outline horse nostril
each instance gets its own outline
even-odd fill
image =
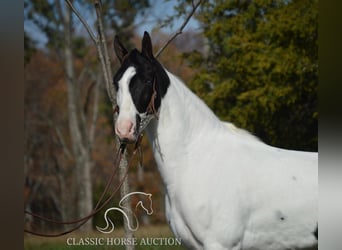
[[[115,131],[121,142],[126,143],[130,142],[135,140],[135,127],[134,123],[129,120],[118,120],[115,126]]]

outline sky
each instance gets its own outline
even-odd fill
[[[175,14],[175,12],[174,7],[177,5],[178,1],[174,0],[168,1],[166,2],[158,0],[152,0],[152,4],[153,6],[151,10],[152,14],[159,19],[162,19],[167,16],[171,16]],[[152,17],[150,22],[141,25],[138,29],[138,33],[143,33],[143,31],[152,31],[154,27],[155,28],[158,27],[158,22],[157,24],[154,18]],[[174,33],[180,27],[184,20],[184,18],[182,18],[174,21],[173,27],[166,27],[162,28],[162,31],[166,33]],[[197,20],[194,19],[196,18],[191,18],[189,22],[185,28],[185,30],[192,29],[194,30],[199,28],[199,24]],[[139,22],[141,18],[139,19],[138,17],[137,22]]]
[[[179,1],[173,0],[167,1],[155,0],[151,0],[151,8],[147,11],[145,17],[139,16],[136,20],[135,24],[137,24],[137,33],[142,36],[144,31],[152,32],[153,28],[160,28],[160,20],[164,20],[167,16],[171,16],[175,14],[174,6],[175,7]],[[44,34],[42,34],[39,30],[34,24],[29,21],[24,21],[24,29],[36,42],[37,47],[43,48],[47,40]],[[172,27],[168,26],[161,28],[161,31],[167,34],[172,34],[177,31],[183,22],[185,18],[179,18],[181,19],[175,20]],[[95,11],[92,9],[86,9],[82,14],[87,21],[88,19],[90,24],[91,24],[95,18]],[[192,17],[184,30],[185,31],[190,29],[193,30],[197,30],[199,27],[199,23]],[[75,24],[76,28],[76,32],[80,34],[84,34],[87,36],[86,32],[83,26],[79,22]],[[75,1],[75,7],[78,7],[77,1]]]

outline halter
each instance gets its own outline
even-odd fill
[[[159,112],[155,107],[155,99],[157,98],[156,83],[156,77],[154,77],[153,80],[153,92],[145,113],[141,114],[140,113],[138,114],[140,119],[139,125],[139,129],[137,130],[138,136],[139,139],[139,134],[141,134],[146,127],[153,118],[159,119]],[[119,114],[119,107],[117,104],[113,112]],[[129,142],[123,141],[121,141],[122,144],[126,144]]]
[[[146,113],[141,115],[139,113],[139,115],[141,119],[139,127],[139,132],[142,132],[153,118],[153,117],[157,119],[158,121],[159,117],[159,114],[155,107],[155,99],[157,98],[156,83],[156,79],[154,76],[153,85],[153,92],[151,96],[151,98],[146,110]]]
[[[155,105],[154,105],[156,97],[157,99],[156,82],[156,77],[154,77],[153,84],[153,92],[151,96],[151,98],[149,104],[148,104],[146,112],[149,114],[150,114],[154,115],[157,120],[159,119],[159,115],[157,110],[155,109]]]

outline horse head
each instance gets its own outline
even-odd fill
[[[121,141],[127,143],[136,141],[139,135],[147,126],[152,119],[157,117],[161,104],[162,99],[166,93],[168,87],[170,83],[167,73],[153,55],[152,44],[149,34],[145,31],[142,41],[142,47],[141,52],[136,49],[134,49],[129,52],[120,41],[117,35],[114,40],[114,50],[121,64],[119,68],[114,76],[113,81],[117,94],[117,105],[118,117],[115,126],[115,131]]]
[[[139,201],[136,205],[136,210],[138,207],[139,206],[145,211],[147,215],[151,215],[153,214],[152,201],[152,194],[149,194],[145,193],[146,199],[142,199],[140,200]]]

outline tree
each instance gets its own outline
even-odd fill
[[[101,66],[104,77],[107,93],[111,103],[113,114],[113,120],[115,120],[116,114],[116,104],[115,91],[112,82],[112,78],[113,80],[110,58],[108,50],[108,46],[106,42],[106,38],[104,26],[104,21],[102,10],[103,6],[101,1],[94,1],[94,6],[96,11],[97,21],[97,38],[95,35],[89,26],[89,25],[78,11],[70,0],[66,0],[69,7],[79,19],[86,29],[89,35],[96,46],[98,57],[102,67]],[[118,139],[116,139],[116,144],[118,148],[120,144],[120,151],[124,154],[119,163],[119,176],[122,181],[120,185],[120,193],[121,197],[126,196],[129,192],[129,186],[127,176],[129,168],[129,164],[126,158],[126,150],[121,151],[122,149],[120,143]],[[125,234],[126,238],[133,238],[133,232],[129,228],[128,224],[132,217],[132,213],[130,205],[130,199],[126,199],[122,204],[124,208],[123,209],[127,215],[129,214],[124,221],[124,226]],[[135,247],[127,244],[126,249],[134,249]]]
[[[100,72],[91,61],[87,63],[80,62],[87,54],[87,42],[85,38],[75,32],[75,19],[65,1],[53,1],[25,0],[25,20],[28,20],[36,26],[47,38],[46,50],[48,56],[56,55],[63,68],[67,99],[66,102],[66,112],[52,113],[45,114],[43,110],[38,110],[45,123],[55,131],[65,154],[61,164],[68,165],[72,161],[74,166],[72,170],[66,167],[58,168],[60,170],[69,170],[67,171],[59,171],[58,174],[65,178],[72,172],[75,185],[70,188],[72,193],[77,194],[75,215],[79,218],[89,214],[92,209],[92,183],[91,172],[93,164],[92,154],[98,111],[98,103],[99,87],[102,80],[99,76]],[[121,5],[116,1],[116,5],[112,7],[113,1],[104,1],[104,6],[107,27],[114,27],[115,29],[131,27],[136,15],[148,5],[148,1],[128,1],[132,5],[127,5],[126,1],[122,1]],[[84,12],[87,6],[92,6],[94,2],[85,0],[76,2]],[[63,128],[57,125],[56,118],[67,113],[66,124],[62,124]],[[86,230],[91,229],[91,220],[82,228]],[[68,192],[61,192],[59,204],[63,204],[63,196]],[[25,44],[30,45],[30,35],[29,33]],[[90,79],[94,82],[88,85],[86,79]],[[125,3],[126,8],[122,9],[117,9]],[[90,72],[90,67],[94,67],[92,69],[95,73]],[[27,110],[26,114],[32,112],[32,110]],[[68,219],[62,216],[62,220]],[[92,24],[96,23],[95,18]],[[114,15],[110,13],[114,10]],[[117,21],[119,24],[114,26]],[[32,150],[27,152],[31,154]],[[131,34],[134,29],[130,30]]]
[[[80,39],[76,39],[73,30],[74,29],[71,16],[71,11],[65,6],[64,2],[58,1],[54,2],[34,0],[36,1],[27,1],[28,14],[28,18],[34,22],[46,36],[48,40],[47,46],[55,51],[63,63],[65,78],[67,89],[67,109],[68,135],[70,138],[70,145],[64,144],[65,152],[71,152],[67,155],[73,160],[75,168],[73,172],[76,185],[74,187],[77,199],[77,214],[81,217],[85,216],[91,212],[92,208],[92,191],[91,170],[93,164],[91,154],[94,137],[93,132],[96,126],[97,108],[97,101],[93,102],[94,108],[92,114],[85,113],[81,92],[81,83],[77,74],[82,75],[76,71],[74,46],[79,44]],[[82,228],[86,230],[91,229],[91,221]],[[61,141],[66,141],[65,135],[60,134]],[[95,95],[100,89],[94,87]],[[53,122],[49,116],[48,119],[53,125]],[[89,125],[87,118],[92,120]]]
[[[254,133],[267,143],[280,147],[303,150],[317,150],[317,125],[318,47],[318,0],[262,0],[228,1],[217,0],[204,2],[201,12],[197,17],[201,24],[208,46],[206,53],[195,52],[184,55],[198,72],[189,85],[198,95],[204,99],[220,118],[230,121]]]

